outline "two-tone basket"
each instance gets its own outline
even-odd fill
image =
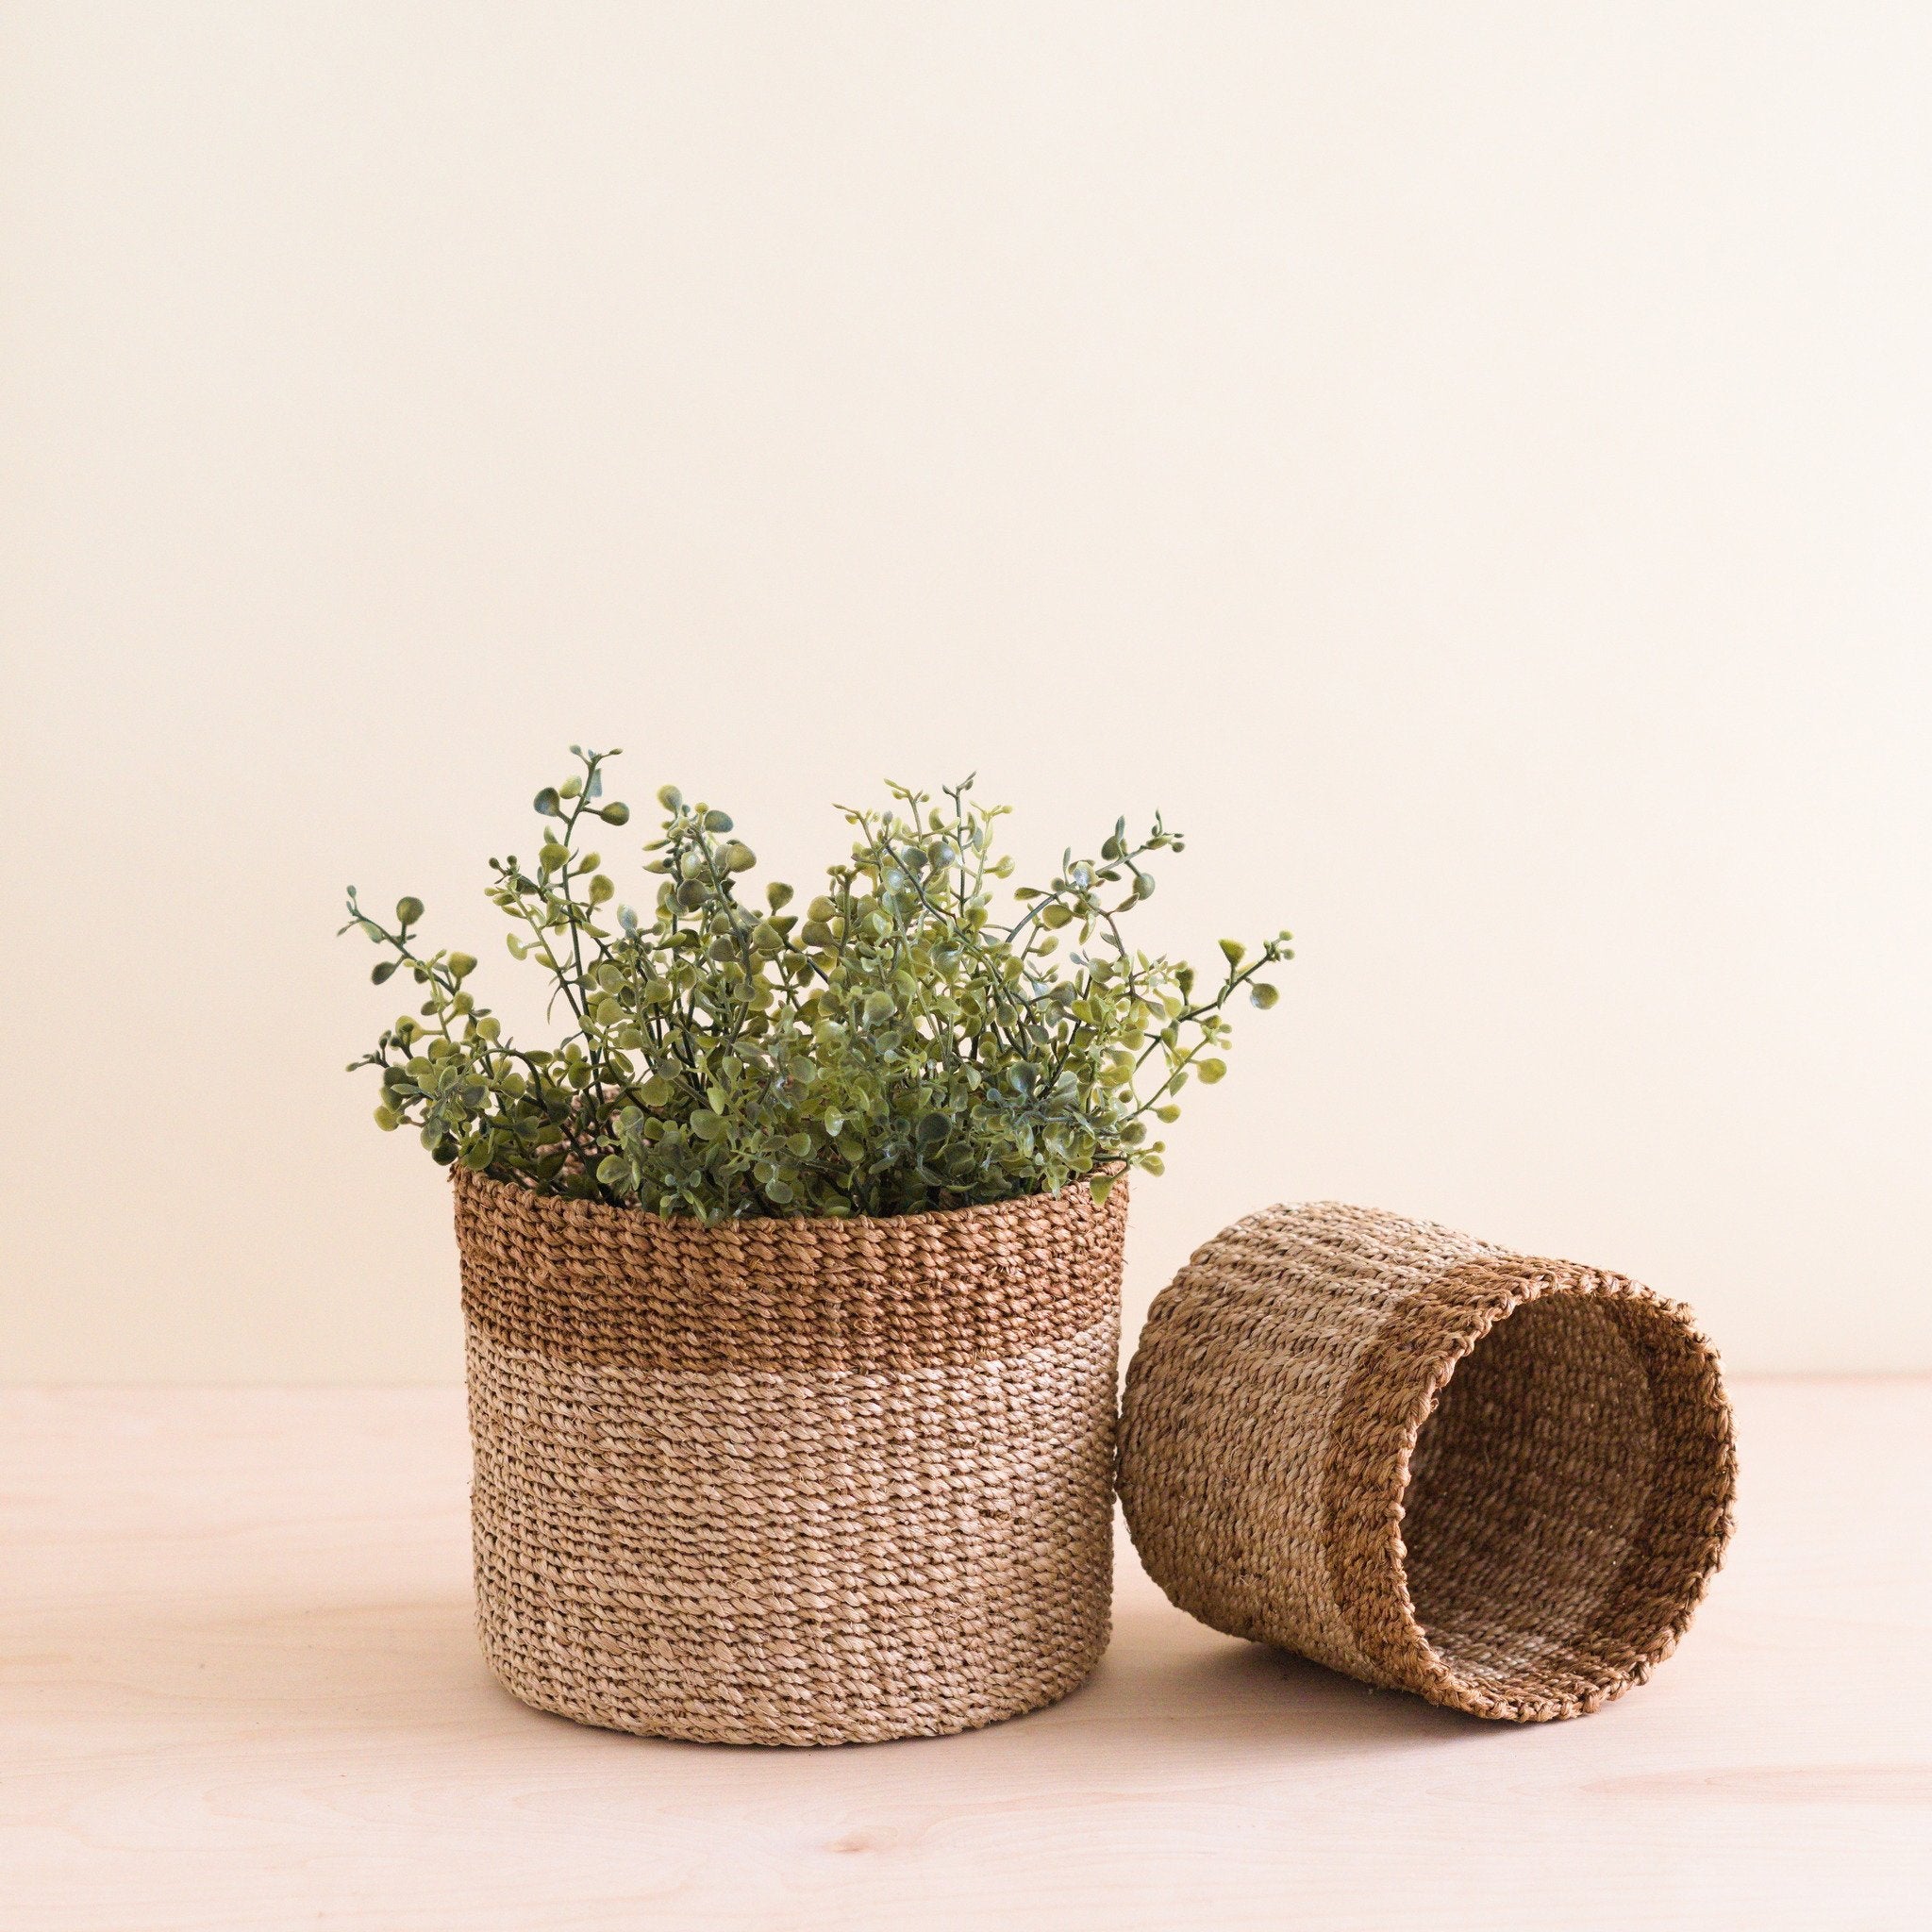
[[[680,1739],[781,1745],[855,1741],[958,1732],[1048,1704],[1076,1688],[1098,1661],[1109,1630],[1113,1443],[1125,1189],[1096,1205],[1088,1190],[891,1220],[757,1220],[714,1226],[547,1196],[458,1171],[454,1177],[475,1462],[473,1515],[478,1624],[490,1666],[527,1704],[597,1725]]]

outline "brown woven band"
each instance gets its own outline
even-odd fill
[[[464,1259],[463,1307],[470,1323],[504,1346],[541,1355],[552,1362],[646,1370],[900,1373],[924,1367],[963,1367],[1081,1335],[1115,1309],[1125,1207],[1124,1188],[1097,1205],[1086,1186],[991,1206],[887,1219],[764,1219],[714,1225],[548,1196],[458,1172],[454,1175],[458,1235]]]
[[[1489,1717],[1531,1720],[1579,1715],[1643,1679],[1681,1637],[1728,1538],[1735,1471],[1730,1421],[1715,1356],[1682,1309],[1623,1277],[1568,1263],[1521,1257],[1427,1224],[1323,1203],[1255,1215],[1205,1247],[1157,1302],[1128,1377],[1121,1457],[1121,1492],[1142,1560],[1177,1603],[1223,1630],[1284,1644],[1355,1674]]]
[[[1109,1626],[1112,1451],[1124,1200],[1096,1206],[1087,1190],[899,1222],[782,1222],[713,1228],[546,1199],[458,1174],[455,1183],[468,1325],[477,1615],[487,1658],[508,1689],[535,1707],[609,1727],[718,1742],[827,1743],[940,1734],[991,1723],[1065,1696],[1098,1662]]]

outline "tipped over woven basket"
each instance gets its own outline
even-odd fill
[[[1715,1355],[1681,1307],[1618,1275],[1565,1262],[1525,1257],[1442,1228],[1368,1209],[1325,1204],[1264,1210],[1224,1231],[1158,1296],[1128,1374],[1123,1411],[1119,1489],[1142,1563],[1175,1604],[1222,1631],[1284,1646],[1348,1674],[1486,1717],[1532,1722],[1583,1714],[1647,1677],[1681,1637],[1728,1540],[1735,1469],[1731,1423]]]
[[[509,1690],[534,1707],[613,1729],[714,1741],[804,1745],[941,1734],[989,1724],[1061,1698],[1089,1675],[1108,1641],[1110,1599],[1111,1477],[1124,1189],[1096,1206],[1089,1190],[891,1220],[756,1220],[716,1226],[546,1196],[456,1172],[474,1457],[473,1515],[478,1622],[487,1659]]]

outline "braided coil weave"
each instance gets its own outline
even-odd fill
[[[1530,1258],[1425,1223],[1336,1204],[1270,1208],[1223,1231],[1156,1300],[1126,1380],[1118,1481],[1129,1528],[1146,1569],[1176,1605],[1225,1633],[1280,1645],[1364,1680],[1489,1718],[1539,1721],[1586,1714],[1647,1676],[1681,1638],[1728,1541],[1735,1476],[1732,1424],[1715,1354],[1682,1307],[1621,1276],[1562,1261]]]
[[[512,1693],[534,1707],[609,1728],[707,1741],[809,1745],[941,1734],[987,1724],[1064,1697],[1090,1674],[1108,1639],[1111,1575],[1111,1480],[1125,1190],[1096,1205],[1088,1190],[888,1220],[753,1220],[716,1226],[539,1194],[458,1171],[453,1175],[467,1337],[477,1621],[488,1662]]]

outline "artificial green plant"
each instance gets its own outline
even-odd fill
[[[435,1159],[540,1191],[695,1217],[897,1215],[1055,1191],[1081,1178],[1101,1197],[1127,1169],[1160,1173],[1165,1143],[1149,1133],[1174,1119],[1186,1083],[1221,1080],[1231,1030],[1224,1008],[1241,989],[1264,1009],[1278,996],[1261,969],[1291,957],[1286,931],[1252,951],[1224,939],[1220,976],[1204,991],[1191,966],[1130,947],[1121,923],[1155,892],[1147,858],[1183,843],[1158,821],[1136,842],[1120,820],[1093,859],[1066,856],[1050,884],[1020,887],[998,913],[994,892],[1014,868],[992,845],[1001,808],[974,802],[970,779],[933,797],[894,784],[882,809],[845,809],[856,843],[799,916],[790,885],[768,883],[759,904],[744,895],[756,859],[726,813],[661,790],[662,835],[644,847],[658,882],[648,912],[625,905],[591,838],[626,824],[628,808],[603,798],[608,754],[573,749],[579,770],[534,798],[544,837],[532,860],[492,859],[490,897],[509,920],[508,952],[544,973],[566,1023],[556,1046],[519,1047],[473,992],[474,955],[421,947],[422,901],[404,897],[388,926],[348,891],[349,923],[387,953],[371,975],[379,986],[403,974],[424,993],[352,1067],[380,1071],[379,1126],[414,1128]]]

